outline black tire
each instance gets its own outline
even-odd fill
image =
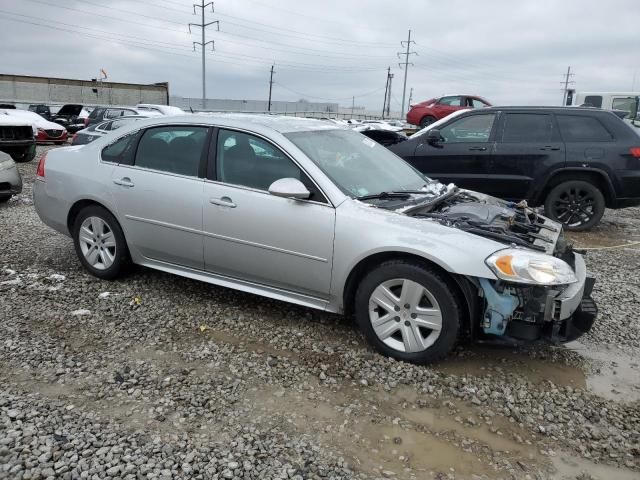
[[[376,350],[384,355],[415,364],[426,364],[435,362],[444,358],[456,345],[459,339],[461,327],[461,301],[456,294],[457,290],[450,280],[434,269],[418,264],[402,260],[395,260],[385,262],[369,272],[363,279],[358,287],[355,298],[355,316],[357,324],[367,340]],[[406,279],[417,283],[426,288],[437,302],[442,318],[442,328],[438,337],[428,348],[417,352],[407,352],[390,347],[379,338],[375,331],[369,316],[369,300],[375,290],[381,283],[396,279]]]
[[[420,127],[423,128],[424,128],[432,123],[436,121],[436,118],[430,115],[426,115],[428,116],[423,117],[420,122]]]
[[[0,204],[8,202],[11,197],[11,195],[7,196],[0,196]]]
[[[27,163],[31,161],[35,158],[35,149],[32,150],[34,151],[26,151],[22,153],[18,154],[12,154],[10,155],[14,161],[14,162],[19,163]]]
[[[117,220],[109,211],[102,207],[97,205],[92,205],[82,209],[77,216],[73,225],[73,239],[76,253],[85,269],[95,276],[102,279],[108,280],[112,280],[117,278],[124,274],[129,267],[131,262],[125,238],[121,228]],[[88,217],[98,217],[106,224],[113,234],[115,241],[115,253],[113,263],[108,268],[102,269],[96,268],[89,263],[83,253],[79,238],[80,230],[83,223]]]
[[[571,231],[582,231],[589,230],[599,222],[603,215],[606,207],[605,199],[601,191],[593,184],[587,181],[577,180],[571,180],[559,184],[552,189],[547,196],[544,203],[545,215],[550,218],[563,224],[565,229]]]

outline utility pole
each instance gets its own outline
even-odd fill
[[[352,97],[352,102],[351,115],[352,119],[353,119],[355,104],[355,96]]]
[[[414,54],[417,55],[417,52],[410,51],[411,45],[412,43],[415,44],[415,41],[411,40],[411,30],[409,30],[408,37],[408,41],[401,41],[401,46],[406,47],[406,52],[398,52],[398,57],[401,58],[404,56],[404,62],[398,63],[401,68],[404,64],[404,82],[402,98],[401,111],[401,118],[404,118],[405,112],[405,99],[407,82],[408,66],[414,64],[409,61],[409,56]]]
[[[270,74],[269,89],[268,108],[268,112],[271,112],[271,108],[272,102],[271,103],[272,95],[272,87],[274,82],[273,81],[274,69],[274,65],[271,66]]]
[[[391,97],[392,85],[392,81],[394,77],[394,74],[389,74],[389,79],[388,88],[389,92],[387,98],[387,114],[386,114],[389,119],[390,116],[390,111]]]
[[[193,4],[194,11],[194,15],[196,15],[196,8],[201,9],[201,23],[188,23],[189,32],[191,33],[191,26],[193,26],[201,28],[201,42],[193,42],[193,48],[195,52],[196,45],[200,45],[202,52],[202,108],[206,110],[206,81],[205,77],[206,69],[206,62],[205,49],[206,45],[211,44],[212,46],[212,51],[215,50],[213,40],[207,42],[205,39],[205,31],[207,27],[215,23],[219,32],[219,21],[214,21],[207,23],[205,21],[205,9],[211,5],[211,12],[214,12],[213,1],[205,4],[205,0],[201,0],[201,5]]]
[[[413,95],[413,88],[410,89],[410,90],[408,102],[408,108],[411,108],[412,101]]]
[[[383,103],[382,114],[382,120],[383,118],[384,120],[387,101],[387,97],[389,89],[389,79],[391,74],[390,73],[390,67],[388,67],[388,71],[386,79],[385,91]]]
[[[570,78],[575,75],[571,72],[571,67],[569,66],[565,75],[565,79],[562,83],[564,84],[563,93],[562,106],[564,106],[566,102],[566,98],[567,98],[569,84],[571,84],[575,83],[574,81],[570,81]]]

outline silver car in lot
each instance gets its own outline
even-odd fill
[[[106,280],[121,276],[130,262],[175,274],[313,308],[353,316],[368,341],[381,353],[411,362],[426,363],[442,358],[463,338],[500,337],[561,342],[573,339],[590,329],[597,312],[590,295],[594,280],[587,276],[584,259],[565,242],[561,226],[521,204],[509,203],[431,180],[380,145],[358,133],[323,121],[256,115],[164,116],[137,121],[89,144],[51,150],[40,161],[33,195],[38,216],[49,226],[73,239],[78,257],[89,273]]]
[[[14,195],[21,193],[22,189],[22,178],[14,161],[11,156],[3,152],[0,152],[0,203],[3,203],[7,201]]]

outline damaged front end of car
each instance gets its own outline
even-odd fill
[[[439,202],[410,208],[403,213],[411,216],[420,217],[504,243],[506,248],[493,253],[485,262],[498,279],[468,278],[478,293],[476,313],[470,333],[476,336],[496,336],[529,341],[544,340],[556,343],[572,341],[590,330],[597,315],[597,307],[591,296],[595,280],[587,275],[586,266],[582,255],[574,250],[566,241],[560,224],[538,214],[523,202],[517,203],[507,202],[473,192],[459,191]]]

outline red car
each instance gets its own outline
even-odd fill
[[[52,142],[59,145],[66,143],[68,135],[67,130],[59,126],[58,128],[52,129],[47,129],[37,128],[36,143],[43,143]]]
[[[434,98],[418,104],[410,106],[406,119],[408,123],[419,126],[423,128],[430,124],[447,116],[457,110],[466,109],[488,107],[492,105],[482,97],[469,95],[448,95],[438,98]]]

